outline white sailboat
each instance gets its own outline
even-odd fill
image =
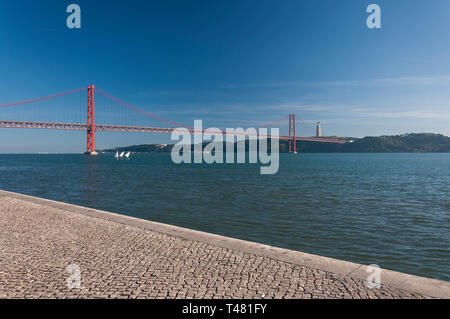
[[[126,152],[121,152],[119,156],[119,158],[123,158],[123,157],[125,153]]]
[[[125,155],[126,158],[130,158],[129,157],[131,153],[132,152],[127,152]]]
[[[117,150],[116,153],[114,157],[117,159],[119,158],[119,154]]]

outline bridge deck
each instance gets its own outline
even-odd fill
[[[87,130],[89,125],[81,123],[54,123],[36,122],[14,121],[0,121],[0,128],[20,128],[43,129],[75,130]],[[166,134],[170,134],[174,132],[184,133],[178,128],[145,127],[133,126],[107,125],[95,124],[95,131],[129,132],[153,133]],[[296,136],[296,140],[303,141],[307,141],[325,143],[330,143],[343,144],[348,142],[345,140],[336,138],[316,137],[304,137]],[[187,129],[193,134],[197,134],[201,133],[205,135],[205,131],[201,131],[192,129]],[[292,137],[281,135],[277,137],[281,140],[290,140]],[[220,131],[221,134],[226,135],[243,135],[238,133],[229,134],[225,131]],[[271,137],[271,135],[264,136],[259,134],[259,137]]]

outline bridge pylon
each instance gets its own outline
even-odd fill
[[[291,114],[289,114],[289,151],[291,154],[292,150],[292,143],[293,145],[293,152],[296,153],[296,128],[295,113]]]
[[[90,155],[97,155],[95,147],[95,85],[90,85],[87,90],[88,94],[87,99],[87,149],[85,154]]]

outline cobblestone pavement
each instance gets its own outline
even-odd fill
[[[384,286],[379,289],[368,289],[363,281],[251,254],[155,232],[139,227],[126,225],[0,195],[0,298],[290,298],[422,298],[423,296]],[[72,264],[78,265],[81,271],[81,287],[68,289],[67,280],[70,275],[66,268]]]

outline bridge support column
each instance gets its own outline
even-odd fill
[[[295,118],[295,114],[293,113],[294,114],[289,114],[289,152],[292,152],[292,143],[293,145],[293,152],[296,153],[296,133]]]
[[[292,114],[289,114],[289,153],[293,152],[292,151],[292,145],[291,134],[292,136],[291,132],[291,128]]]
[[[297,153],[296,150],[296,124],[295,113],[292,114],[293,131],[293,152],[296,153]]]
[[[87,147],[86,154],[89,155],[97,155],[97,152],[95,150],[95,87],[96,86],[92,85],[88,87],[87,116]]]

